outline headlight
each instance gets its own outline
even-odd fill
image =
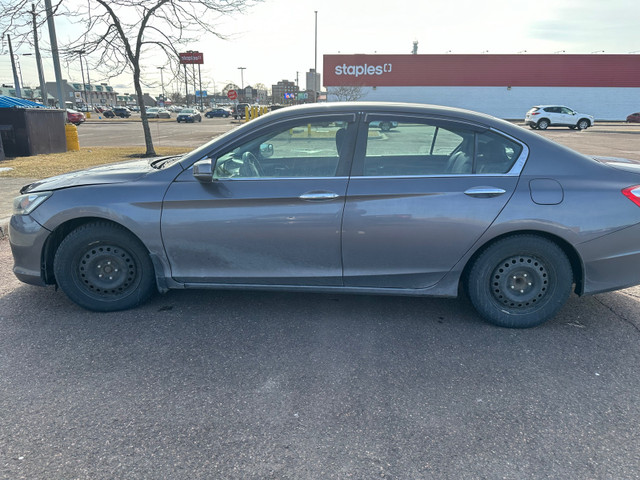
[[[50,197],[54,193],[49,191],[50,192],[42,192],[25,194],[14,198],[13,205],[13,215],[27,215],[34,211],[37,207]]]

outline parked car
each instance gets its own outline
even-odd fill
[[[636,112],[638,113],[633,113],[628,116],[627,115],[626,122],[631,123],[640,123],[640,112]]]
[[[196,121],[201,122],[202,120],[201,114],[198,110],[194,109],[187,108],[180,111],[177,116],[177,122],[180,123],[182,122],[193,123]]]
[[[147,117],[150,118],[171,118],[171,112],[163,108],[155,107],[150,108],[146,109]]]
[[[206,118],[221,117],[228,118],[231,114],[232,113],[228,110],[223,108],[218,108],[207,111],[205,114]]]
[[[14,259],[14,274],[24,282],[37,285],[57,284],[74,302],[90,310],[111,311],[135,307],[159,289],[226,288],[288,290],[456,297],[463,288],[482,318],[498,326],[519,328],[535,326],[556,315],[573,290],[580,296],[640,285],[640,162],[608,157],[587,157],[506,121],[458,109],[411,104],[346,102],[285,108],[257,118],[187,154],[97,167],[28,184],[14,201],[9,237]],[[378,121],[397,121],[396,133],[384,139],[366,132]]]
[[[71,109],[67,109],[67,121],[77,126],[78,126],[86,121],[86,119],[85,115],[81,112]]]
[[[233,106],[232,109],[232,114],[234,119],[243,118],[245,118],[246,112],[246,107],[250,107],[251,105],[247,103],[240,103],[238,104]]]
[[[379,128],[383,131],[390,131],[392,127],[393,128],[396,128],[398,124],[396,121],[377,121],[369,123],[370,127]]]
[[[126,107],[114,107],[103,111],[102,114],[107,118],[113,118],[117,117],[124,118],[129,118],[131,115],[131,111]]]
[[[525,114],[525,123],[533,129],[539,129],[544,130],[550,126],[565,126],[574,129],[584,130],[594,124],[594,117],[591,115],[577,112],[567,107],[554,105],[545,105],[543,106],[534,106]]]

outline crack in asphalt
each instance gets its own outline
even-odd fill
[[[640,334],[640,326],[637,325],[631,320],[620,313],[603,301],[596,297],[594,299],[599,303],[606,308],[617,317],[634,328]],[[635,298],[640,298],[639,296],[626,293],[621,293],[624,295]]]

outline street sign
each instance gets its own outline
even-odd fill
[[[230,100],[234,100],[237,99],[238,96],[237,91],[233,90],[229,90],[227,94],[227,95]]]

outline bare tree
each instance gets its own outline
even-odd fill
[[[216,21],[220,16],[239,13],[261,0],[85,0],[74,2],[59,2],[55,9],[57,15],[65,15],[80,26],[81,36],[60,49],[70,55],[79,51],[87,58],[92,58],[96,68],[111,78],[127,72],[131,73],[141,113],[147,156],[155,155],[149,124],[143,102],[143,67],[153,55],[164,52],[166,56],[166,63],[177,76],[180,69],[178,55],[181,49],[187,49],[188,45],[205,34],[211,34],[221,38],[225,38],[214,30]],[[10,0],[0,8],[0,26],[3,32],[21,31],[24,39],[28,38],[27,5],[32,2],[25,0]],[[39,12],[44,11],[41,0],[36,1]]]
[[[336,101],[356,101],[362,98],[364,94],[362,87],[356,86],[342,86],[340,87],[332,87],[328,93],[331,96],[336,98]]]

